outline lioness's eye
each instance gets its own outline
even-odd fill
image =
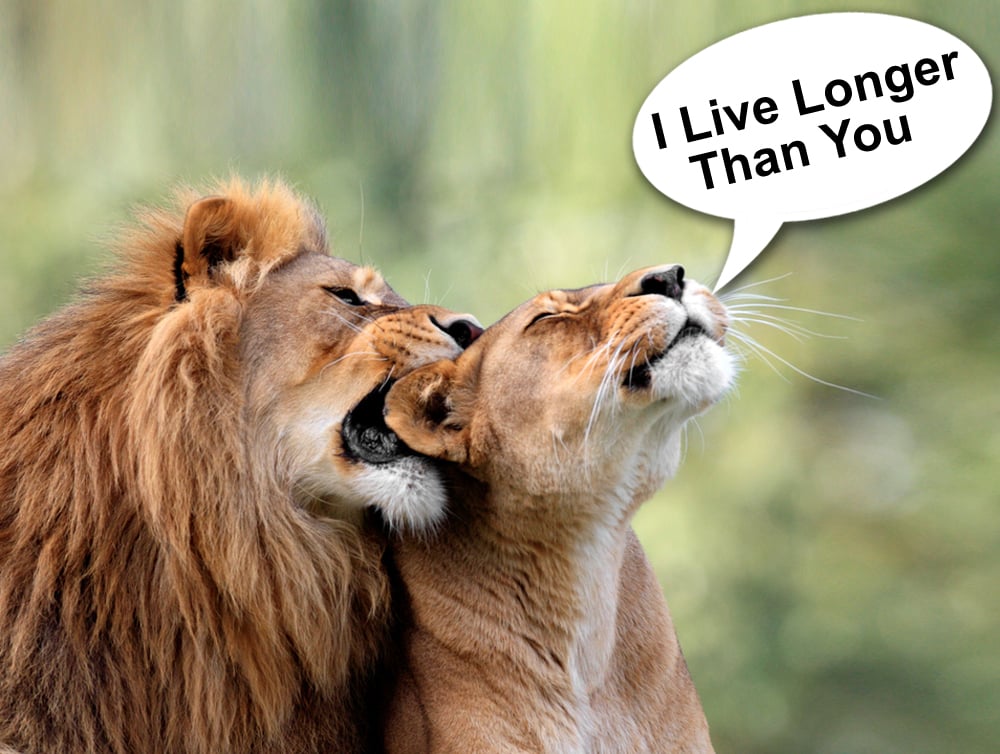
[[[335,287],[324,286],[324,290],[333,295],[345,303],[352,306],[359,306],[365,304],[365,301],[353,290],[349,288]]]
[[[526,330],[542,319],[550,317],[557,316],[558,312],[541,312],[533,317],[530,322],[526,325],[525,330]]]

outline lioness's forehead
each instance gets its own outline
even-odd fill
[[[573,311],[585,306],[596,294],[609,287],[610,284],[596,284],[580,288],[572,289],[555,289],[539,294],[524,306],[528,309],[553,309]]]
[[[524,321],[529,320],[541,311],[554,313],[567,312],[579,313],[589,306],[595,295],[611,287],[611,284],[596,284],[576,289],[555,289],[543,292],[526,301],[508,313],[486,330],[485,340],[489,341],[499,333],[512,329],[518,331],[524,326]]]

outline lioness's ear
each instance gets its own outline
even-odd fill
[[[178,249],[176,266],[178,297],[182,297],[184,285],[189,278],[206,277],[218,264],[234,260],[246,243],[234,203],[229,198],[214,196],[201,199],[189,207],[185,218],[181,243]]]
[[[390,390],[385,401],[385,422],[411,448],[421,454],[444,460],[461,463],[468,458],[468,428],[457,414],[451,397],[456,383],[456,363],[449,361],[442,361],[418,369],[396,382]]]

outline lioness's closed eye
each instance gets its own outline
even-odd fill
[[[711,752],[706,722],[678,646],[665,602],[629,523],[637,507],[677,469],[683,423],[716,402],[730,386],[735,371],[724,345],[727,311],[705,287],[684,278],[683,268],[674,265],[637,271],[616,283],[540,294],[492,326],[460,358],[419,369],[395,384],[386,399],[386,422],[411,449],[448,462],[449,513],[437,536],[429,541],[401,538],[394,545],[397,570],[409,602],[403,634],[407,662],[388,707],[385,742],[390,752],[464,751]]]

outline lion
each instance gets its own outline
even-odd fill
[[[399,537],[391,544],[399,590],[401,669],[386,695],[385,750],[397,752],[713,752],[706,719],[683,657],[663,595],[629,522],[637,509],[678,468],[684,423],[719,400],[734,381],[734,363],[724,344],[728,321],[725,308],[705,287],[686,279],[677,265],[639,270],[612,284],[540,294],[492,326],[458,358],[417,369],[394,384],[386,398],[386,422],[410,449],[448,463],[449,514],[432,537]]]
[[[428,459],[404,452],[380,416],[390,382],[417,366],[455,356],[482,331],[473,318],[432,306],[410,306],[372,269],[329,256],[323,222],[314,208],[279,180],[251,186],[233,178],[206,195],[181,190],[173,209],[148,210],[119,243],[113,269],[73,303],[33,329],[0,362],[0,751],[84,753],[347,752],[366,749],[367,686],[384,648],[391,607],[378,519],[392,529],[415,531],[441,518],[442,481]]]

